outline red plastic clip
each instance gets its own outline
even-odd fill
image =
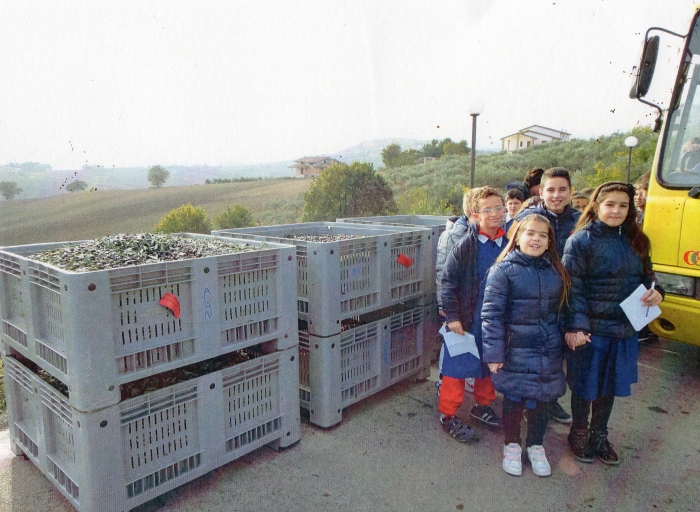
[[[159,304],[169,309],[173,313],[176,318],[180,318],[180,305],[178,297],[170,293],[166,293],[166,294],[162,296],[161,301],[160,299]]]
[[[408,268],[413,264],[413,260],[409,257],[402,253],[398,256],[397,261],[398,263],[407,268]]]

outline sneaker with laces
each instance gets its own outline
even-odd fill
[[[556,401],[550,403],[549,408],[549,417],[555,421],[564,424],[569,424],[572,422],[572,418],[570,414],[566,412],[560,404]]]
[[[511,443],[507,445],[504,445],[503,452],[503,459],[502,466],[504,471],[509,474],[515,476],[522,476],[522,451],[521,446],[515,443]]]
[[[453,417],[444,417],[439,420],[444,431],[451,435],[455,439],[459,442],[465,443],[472,441],[478,441],[479,439],[476,432],[456,417],[452,416]]]
[[[616,453],[613,449],[612,444],[608,441],[606,433],[595,432],[591,432],[590,437],[590,444],[592,452],[596,455],[601,462],[607,465],[618,465],[620,461]]]
[[[490,426],[499,427],[500,425],[500,419],[489,405],[480,405],[476,404],[470,411],[470,415],[475,418]]]
[[[590,446],[588,430],[586,429],[572,429],[568,436],[568,442],[574,457],[582,462],[590,463],[593,462],[595,456]]]
[[[536,476],[545,477],[551,475],[551,467],[547,459],[543,446],[539,445],[534,445],[526,448],[527,454],[533,470]]]

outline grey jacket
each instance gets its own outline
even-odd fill
[[[436,288],[438,305],[441,309],[442,300],[441,296],[442,290],[441,282],[444,265],[448,255],[452,248],[466,233],[468,222],[464,214],[460,217],[454,217],[447,220],[445,230],[440,236],[437,247],[436,274]]]

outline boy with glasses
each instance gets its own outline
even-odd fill
[[[486,186],[475,191],[471,201],[473,215],[477,221],[468,226],[464,236],[453,248],[449,254],[443,268],[442,281],[442,307],[449,331],[462,335],[468,332],[474,336],[478,351],[482,355],[481,330],[481,309],[483,302],[486,275],[507,242],[505,230],[501,227],[506,210],[502,195],[494,187]],[[458,441],[465,442],[477,439],[474,431],[455,416],[464,399],[466,378],[475,378],[474,393],[476,404],[470,411],[471,416],[491,426],[500,427],[500,420],[491,407],[496,397],[488,367],[468,353],[452,357],[446,349],[441,370],[443,375],[438,404],[443,429]]]

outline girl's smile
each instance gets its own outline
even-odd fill
[[[605,195],[603,201],[598,204],[597,213],[600,220],[607,225],[611,227],[617,227],[623,224],[628,214],[630,207],[630,202],[628,194],[620,191],[613,191]]]
[[[549,226],[541,221],[535,220],[530,221],[521,234],[519,240],[519,248],[524,254],[535,257],[539,257],[547,250],[549,242],[549,238],[548,234]]]

